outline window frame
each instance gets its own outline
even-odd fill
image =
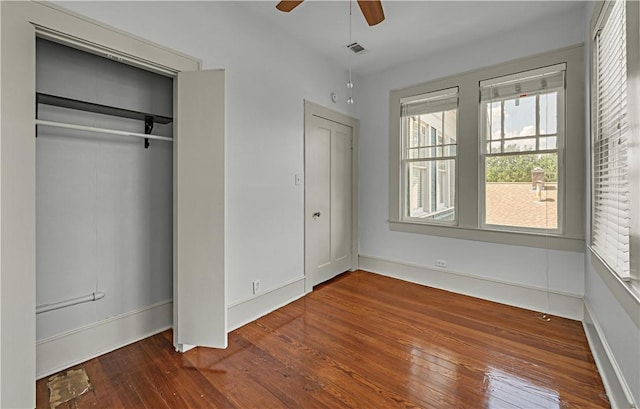
[[[559,250],[583,252],[585,243],[584,213],[586,200],[584,183],[585,169],[585,127],[584,46],[577,45],[426,82],[414,86],[390,91],[389,105],[389,229],[395,231],[488,242],[544,248],[552,247]],[[496,229],[492,226],[482,227],[479,196],[480,150],[479,106],[480,98],[479,82],[491,78],[500,77],[566,62],[565,97],[565,140],[564,158],[559,158],[559,162],[564,162],[565,188],[563,231],[550,233],[543,231],[516,231]],[[457,142],[457,223],[453,225],[442,225],[419,223],[402,219],[402,205],[400,107],[400,100],[410,96],[455,87],[459,87]]]
[[[483,107],[485,103],[481,100],[478,107],[479,111],[479,164],[480,170],[478,175],[479,179],[479,198],[480,228],[486,230],[496,230],[514,232],[537,233],[562,235],[564,231],[565,188],[565,148],[566,126],[565,114],[566,101],[566,77],[561,92],[557,94],[557,118],[555,134],[543,134],[539,132],[540,121],[539,98],[542,92],[536,92],[528,95],[536,97],[536,110],[535,114],[536,128],[536,134],[521,138],[526,139],[535,139],[538,147],[540,138],[556,135],[556,149],[540,149],[529,151],[522,151],[510,153],[503,152],[499,153],[487,153],[485,147],[488,141],[485,136],[484,127],[486,123],[486,111]],[[526,155],[538,153],[556,153],[558,166],[557,171],[557,228],[538,228],[518,226],[492,224],[486,222],[486,181],[485,158],[490,157]],[[504,102],[514,98],[503,98],[498,100],[501,104],[501,112],[502,132],[504,132]],[[526,71],[516,74],[524,76],[531,74],[535,70]],[[563,69],[565,78],[566,76],[566,65]],[[507,139],[501,138],[500,141],[504,143]]]

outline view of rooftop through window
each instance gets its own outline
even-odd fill
[[[484,106],[485,113],[484,136],[484,168],[485,224],[536,229],[558,229],[558,91],[543,93],[521,94],[514,97],[485,101]]]

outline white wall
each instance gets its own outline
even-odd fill
[[[294,174],[303,172],[303,98],[351,115],[344,101],[334,104],[330,101],[330,91],[344,89],[346,73],[325,60],[311,53],[300,44],[254,18],[244,5],[228,2],[118,2],[117,6],[112,2],[59,2],[62,6],[118,28],[201,59],[205,68],[225,68],[227,76],[227,149],[228,171],[226,267],[227,275],[227,301],[229,305],[252,298],[252,281],[260,278],[263,293],[303,276],[303,187],[294,185]]]
[[[172,300],[172,144],[164,141],[151,141],[149,149],[145,149],[143,139],[122,137],[40,126],[36,145],[36,305],[49,304],[99,291],[105,292],[106,296],[97,302],[85,303],[37,315],[36,332],[38,341],[102,320]],[[172,79],[43,40],[38,40],[36,51],[36,88],[38,92],[171,117],[173,113],[173,83]],[[40,104],[37,111],[40,119],[144,133],[144,121],[97,114]],[[153,135],[172,136],[172,125],[154,124]]]
[[[606,374],[606,368],[601,368],[602,377],[611,376],[607,381],[611,384],[611,390],[615,391],[617,387],[616,382],[626,383],[628,389],[636,403],[640,403],[640,304],[628,295],[631,304],[635,304],[635,311],[629,311],[629,308],[624,308],[619,297],[625,297],[623,292],[612,292],[591,263],[587,255],[585,271],[585,303],[598,330],[601,343],[605,344],[612,356],[601,356],[600,359],[612,359],[611,364],[618,367],[619,374]],[[621,409],[628,406],[628,400],[621,394],[615,398],[619,402]],[[616,375],[621,378],[616,380]]]
[[[357,107],[361,121],[360,174],[360,254],[432,268],[436,258],[447,260],[450,271],[537,288],[546,288],[546,261],[548,256],[550,288],[556,291],[582,296],[584,288],[583,253],[559,251],[497,244],[390,231],[387,221],[389,214],[389,91],[479,68],[564,47],[583,43],[582,28],[585,15],[581,12],[565,12],[534,25],[525,26],[515,31],[488,38],[474,38],[470,28],[470,42],[465,46],[441,52],[385,71],[363,77]]]
[[[2,361],[2,325],[0,325],[0,385],[2,384],[2,374],[3,370]],[[2,53],[0,53],[0,88],[1,90],[2,74],[1,76],[2,68]],[[0,269],[2,265],[1,257],[2,251],[1,252],[2,247],[1,242],[2,242],[1,233],[0,236]],[[2,196],[1,179],[0,177],[0,212],[1,210]],[[2,274],[0,274],[0,294],[2,294]],[[2,316],[2,304],[0,301],[0,319]],[[2,402],[2,389],[0,386],[0,403]],[[2,7],[0,7],[0,23],[2,20]],[[0,159],[1,157],[2,145],[0,137]],[[1,223],[2,217],[0,217],[0,232],[2,232]],[[1,44],[1,39],[2,35],[0,29],[0,46]],[[0,96],[0,107],[2,104]]]

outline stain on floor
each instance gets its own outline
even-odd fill
[[[88,376],[84,368],[65,371],[49,378],[47,384],[50,394],[50,408],[53,409],[64,403],[72,400],[92,390],[92,386]]]

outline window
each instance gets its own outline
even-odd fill
[[[607,264],[609,268],[625,280],[630,279],[629,245],[630,223],[630,199],[627,156],[629,133],[629,126],[627,106],[626,25],[625,1],[617,1],[606,4],[602,14],[606,16],[596,31],[593,42],[594,46],[592,88],[593,99],[592,114],[593,125],[592,148],[592,233],[591,242],[592,250]]]
[[[585,212],[585,149],[584,50],[582,46],[575,46],[446,77],[390,92],[389,168],[389,226],[390,230],[463,239],[584,252]],[[513,185],[515,197],[511,197],[503,184]]]
[[[564,189],[558,166],[564,139],[564,82],[565,64],[552,66],[480,82],[481,103],[480,184],[480,197],[483,202],[482,225],[513,230],[535,230],[556,231],[560,230],[559,211],[562,207],[562,193]]]
[[[456,181],[455,177],[457,148],[457,114],[458,92],[457,87],[401,99],[401,113],[403,194],[404,202],[403,219],[421,222],[448,223],[455,221]]]

